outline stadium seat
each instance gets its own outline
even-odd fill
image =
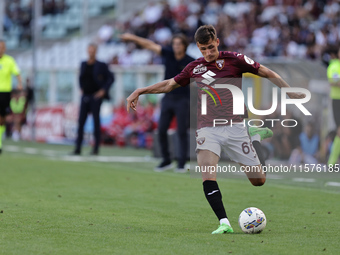
[[[66,30],[64,26],[59,26],[54,24],[54,25],[47,26],[44,32],[43,31],[43,36],[47,38],[52,39],[60,38],[66,35]]]

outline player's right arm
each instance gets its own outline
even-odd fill
[[[135,43],[142,47],[142,48],[150,50],[154,52],[159,55],[161,55],[161,51],[162,49],[161,45],[157,44],[156,43],[152,41],[135,35],[129,33],[125,33],[120,36],[120,38],[124,41],[130,41]]]
[[[147,87],[136,89],[127,99],[127,112],[128,110],[128,113],[130,108],[136,111],[136,108],[139,96],[143,94],[152,94],[167,93],[181,86],[175,82],[174,78],[166,80],[165,80],[164,80],[153,85],[151,85]]]
[[[269,79],[272,82],[278,87],[281,88],[288,88],[290,87],[286,81],[278,74],[272,70],[262,65],[261,64],[258,70],[258,76]],[[304,98],[307,96],[303,93],[300,93],[290,92],[286,94],[292,99],[299,99]]]

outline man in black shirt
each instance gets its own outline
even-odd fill
[[[96,60],[97,45],[91,43],[88,47],[88,60],[81,63],[81,66],[79,80],[81,92],[81,99],[79,116],[78,127],[78,132],[76,141],[76,145],[73,155],[80,155],[83,138],[84,128],[88,113],[92,113],[94,124],[94,133],[95,141],[93,149],[91,153],[93,155],[98,155],[100,142],[100,107],[104,98],[108,99],[108,92],[114,80],[114,76],[109,70],[107,64]]]
[[[168,142],[167,131],[174,116],[176,116],[177,122],[177,133],[179,137],[179,148],[175,150],[178,152],[178,163],[176,172],[186,172],[185,167],[185,163],[187,158],[188,142],[187,130],[189,126],[190,95],[189,86],[185,86],[174,90],[163,97],[161,104],[161,111],[159,123],[159,140],[161,148],[162,160],[159,166],[155,168],[155,171],[164,171],[172,167],[168,146]],[[180,34],[172,36],[172,48],[166,48],[147,39],[139,37],[135,35],[126,33],[120,36],[123,41],[131,41],[139,45],[143,48],[148,49],[162,56],[165,67],[165,75],[164,79],[169,79],[177,75],[184,69],[186,65],[194,60],[193,58],[186,54],[186,51],[188,44],[186,37]]]

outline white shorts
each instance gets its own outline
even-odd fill
[[[199,150],[208,150],[214,153],[220,157],[222,150],[226,153],[230,159],[238,163],[251,166],[260,164],[258,157],[248,135],[247,128],[241,124],[233,124],[233,126],[229,126],[207,127],[197,130],[196,141],[196,152]]]

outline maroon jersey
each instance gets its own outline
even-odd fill
[[[198,129],[205,127],[212,127],[214,119],[221,119],[228,120],[229,124],[231,119],[233,123],[244,121],[242,120],[248,117],[246,108],[244,104],[245,111],[245,115],[233,115],[233,97],[231,91],[225,88],[215,88],[215,84],[230,84],[242,89],[242,74],[247,72],[257,74],[260,64],[256,62],[244,55],[236,52],[222,51],[224,52],[219,52],[219,56],[217,60],[208,63],[203,57],[196,60],[188,64],[181,73],[174,77],[174,79],[180,86],[187,86],[194,79],[198,87],[197,117],[198,123]],[[206,103],[206,114],[201,115],[202,97],[205,93]],[[208,92],[215,98],[216,104],[213,99]]]

